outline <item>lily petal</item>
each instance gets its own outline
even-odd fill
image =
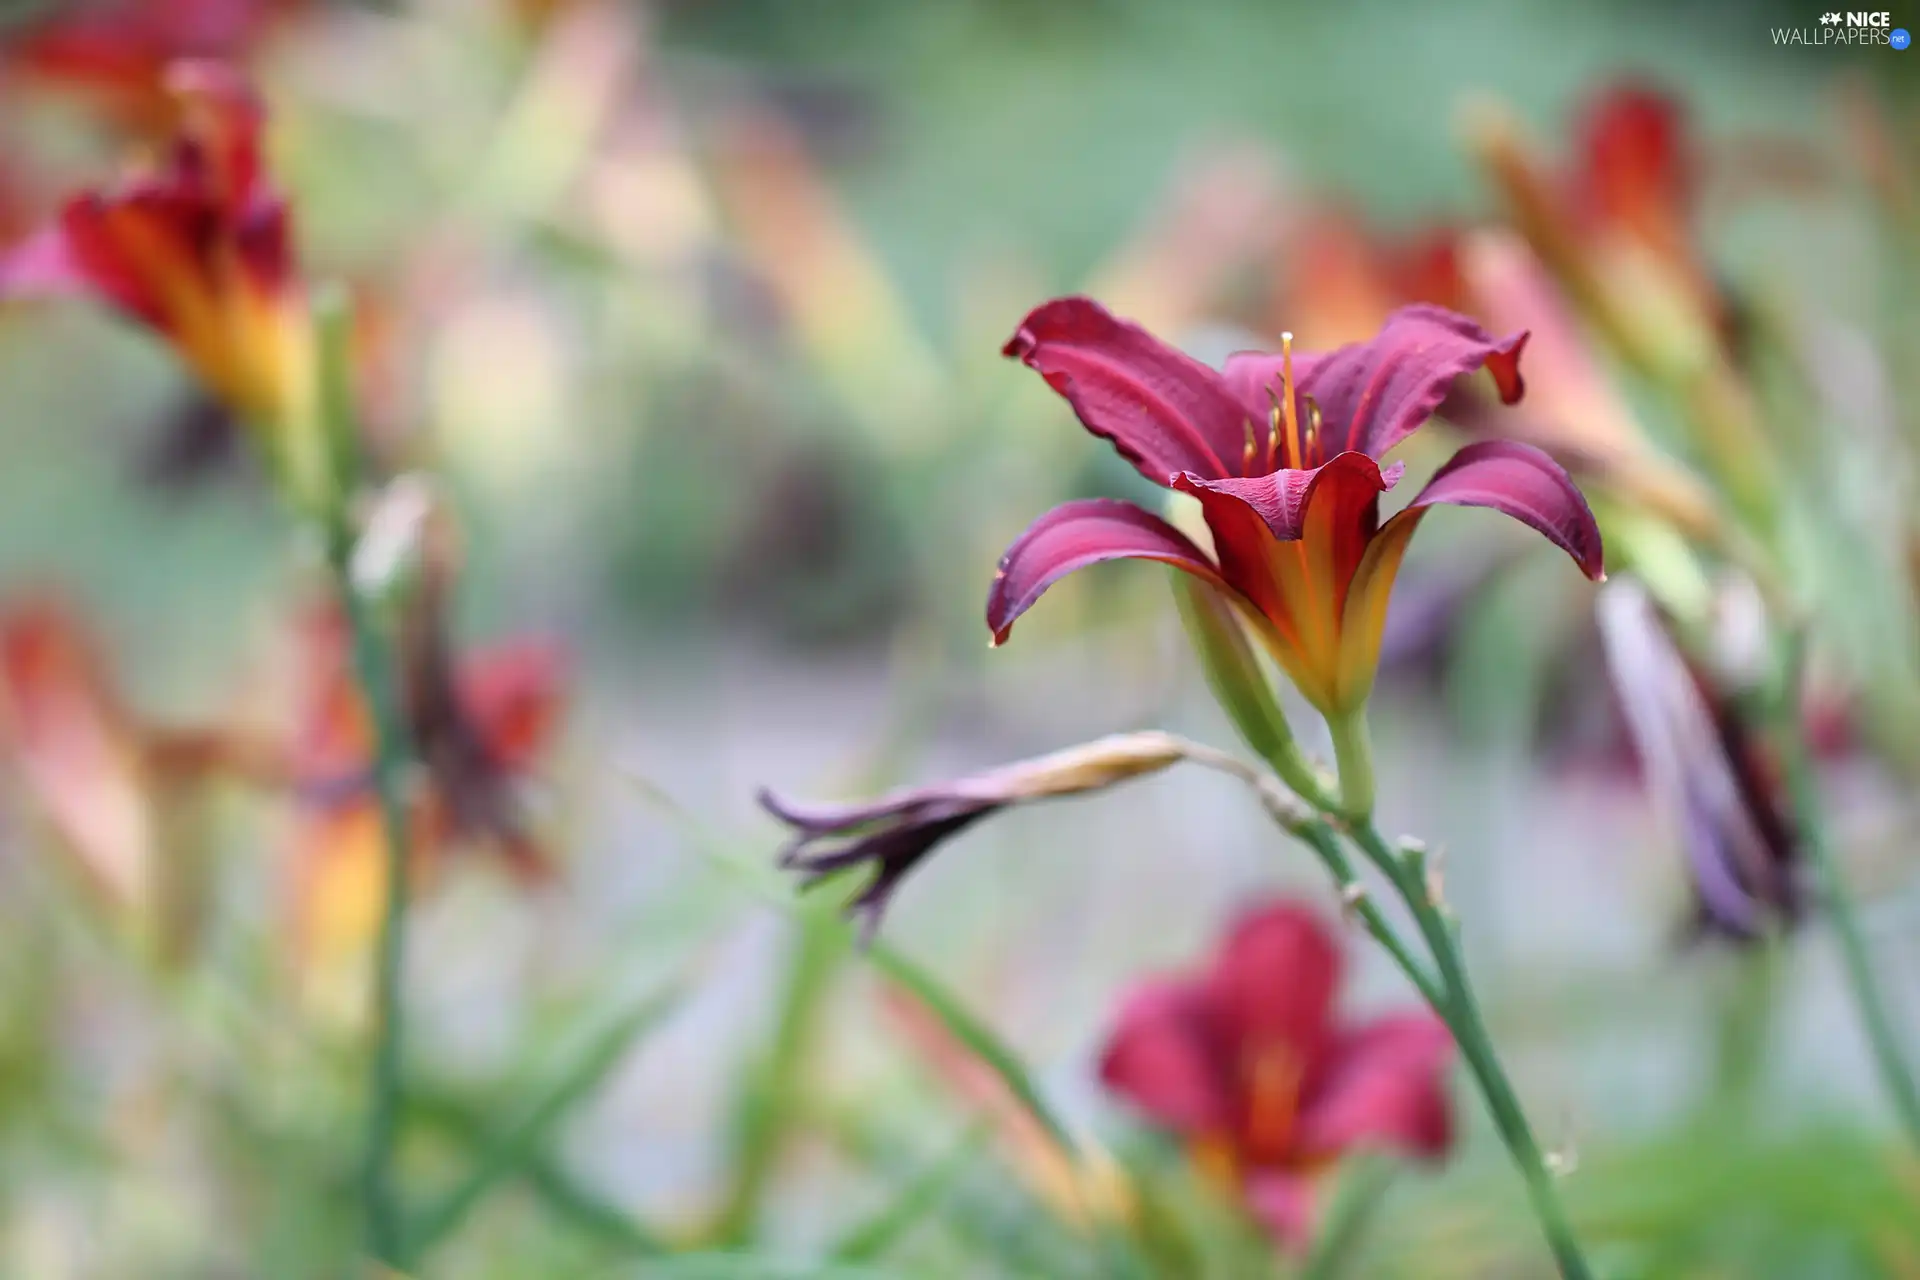
[[[1328,1047],[1332,1036],[1331,1014],[1342,970],[1342,956],[1333,933],[1310,906],[1284,900],[1243,917],[1226,941],[1206,979],[1208,1004],[1221,1040],[1252,1052],[1282,1047],[1292,1053],[1305,1076],[1311,1078]]]
[[[987,622],[997,644],[1005,642],[1015,621],[1058,579],[1080,568],[1110,560],[1128,558],[1157,560],[1184,570],[1218,587],[1227,587],[1215,565],[1188,538],[1163,519],[1127,502],[1110,499],[1091,499],[1065,503],[1042,515],[1016,540],[1002,558],[987,604]]]
[[[1400,462],[1382,469],[1374,458],[1362,452],[1345,452],[1316,468],[1301,470],[1283,469],[1267,475],[1210,479],[1188,472],[1174,478],[1171,488],[1200,498],[1213,528],[1212,515],[1223,509],[1209,495],[1228,497],[1256,513],[1276,538],[1289,542],[1301,538],[1312,499],[1324,482],[1348,492],[1364,491],[1369,498],[1391,489],[1406,469]],[[1215,527],[1216,547],[1221,532]]]
[[[1610,584],[1599,592],[1595,613],[1617,698],[1648,789],[1683,842],[1698,902],[1697,927],[1730,939],[1751,940],[1763,936],[1771,926],[1796,919],[1804,906],[1795,876],[1798,848],[1789,817],[1758,758],[1752,725],[1705,671],[1689,662],[1647,592],[1631,580]]]
[[[1494,508],[1522,522],[1568,553],[1591,580],[1604,578],[1602,538],[1587,502],[1564,468],[1538,447],[1512,441],[1495,440],[1471,443],[1457,452],[1410,503],[1407,511],[1420,510],[1439,503]]]
[[[1473,442],[1459,450],[1407,507],[1384,523],[1371,541],[1352,580],[1344,610],[1338,686],[1341,705],[1354,705],[1370,691],[1377,666],[1391,588],[1413,533],[1427,510],[1439,503],[1493,508],[1519,519],[1568,553],[1590,579],[1604,579],[1602,539],[1589,506],[1564,469],[1540,449],[1511,440]]]
[[[538,640],[512,640],[475,651],[462,662],[454,674],[460,702],[492,758],[506,771],[529,769],[552,738],[561,715],[565,680],[564,662],[556,647]]]
[[[1344,1032],[1330,1049],[1323,1077],[1305,1100],[1298,1122],[1297,1143],[1305,1157],[1332,1156],[1360,1144],[1376,1144],[1415,1155],[1434,1157],[1443,1154],[1451,1144],[1454,1129],[1444,1081],[1453,1050],[1452,1036],[1438,1019],[1424,1012],[1388,1016]]]
[[[1493,374],[1502,402],[1512,405],[1525,391],[1517,364],[1528,337],[1524,331],[1497,340],[1469,318],[1437,306],[1420,303],[1395,310],[1375,337],[1322,355],[1294,353],[1293,359],[1297,409],[1305,422],[1309,399],[1318,408],[1329,449],[1362,452],[1377,459],[1430,418],[1445,398],[1456,379],[1484,367]],[[1244,403],[1265,413],[1281,381],[1282,356],[1244,352],[1229,359],[1224,377]]]
[[[1220,1132],[1230,1123],[1232,1106],[1201,994],[1192,984],[1163,979],[1142,985],[1127,998],[1100,1061],[1100,1079],[1107,1088],[1119,1094],[1160,1125],[1183,1136]]]
[[[157,839],[149,778],[143,766],[140,733],[120,699],[101,654],[80,622],[55,602],[35,600],[12,606],[0,618],[0,744],[43,809],[57,835],[108,899],[123,906],[142,903],[153,886]]]
[[[1384,470],[1368,455],[1350,451],[1311,471],[1283,471],[1267,476],[1208,481],[1186,475],[1175,481],[1175,488],[1198,496],[1212,535],[1221,572],[1273,625],[1278,638],[1274,654],[1302,694],[1325,711],[1336,698],[1343,618],[1350,584],[1376,530],[1379,495],[1397,482],[1405,467],[1397,462]]]
[[[1025,363],[1068,400],[1086,429],[1108,440],[1150,481],[1164,486],[1176,473],[1191,472],[1211,478],[1232,474],[1244,454],[1250,427],[1264,445],[1267,417],[1265,408],[1251,416],[1215,370],[1166,344],[1138,326],[1119,319],[1088,298],[1070,297],[1049,301],[1028,314],[1002,352]]]

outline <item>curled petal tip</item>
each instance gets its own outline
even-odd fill
[[[1501,402],[1509,406],[1518,403],[1524,396],[1526,383],[1517,365],[1531,337],[1531,330],[1522,330],[1500,342],[1494,356],[1488,360],[1488,366],[1494,377]]]

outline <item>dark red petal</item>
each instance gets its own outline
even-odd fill
[[[1227,1085],[1232,1065],[1219,1060],[1199,994],[1192,985],[1164,979],[1142,985],[1127,998],[1100,1060],[1100,1077],[1105,1087],[1122,1096],[1158,1124],[1183,1136],[1217,1133],[1229,1126],[1232,1107]]]
[[[1235,473],[1244,454],[1250,417],[1215,370],[1156,339],[1139,326],[1118,319],[1090,299],[1072,296],[1047,302],[1029,314],[1002,351],[1039,372],[1070,403],[1086,429],[1109,440],[1148,479],[1163,486],[1176,473],[1191,472],[1212,478]],[[1266,416],[1263,410],[1253,424],[1263,442]]]
[[[1003,557],[987,603],[987,621],[997,643],[1004,642],[1014,622],[1058,579],[1085,566],[1116,559],[1133,558],[1156,560],[1181,568],[1217,586],[1226,586],[1214,565],[1188,538],[1164,520],[1132,504],[1113,499],[1092,499],[1064,503],[1041,516],[1016,540]]]
[[[0,259],[0,299],[90,295],[160,329],[166,328],[166,313],[139,263],[129,262],[119,243],[113,220],[119,216],[118,207],[95,195],[87,194],[70,199],[54,222],[11,248]]]
[[[554,645],[536,640],[516,640],[475,651],[462,659],[456,676],[461,706],[478,731],[491,757],[504,768],[517,771],[528,767],[549,742],[560,713],[565,678],[563,657]]]
[[[1302,536],[1310,501],[1323,484],[1341,488],[1343,496],[1363,492],[1374,497],[1392,487],[1404,471],[1404,464],[1396,463],[1382,469],[1370,455],[1349,451],[1333,458],[1323,465],[1309,470],[1284,469],[1268,475],[1207,479],[1188,472],[1175,478],[1171,488],[1199,497],[1209,520],[1223,565],[1228,564],[1228,552],[1220,545],[1223,528],[1213,525],[1213,514],[1226,512],[1216,499],[1227,498],[1257,514],[1275,538],[1291,541]],[[1227,530],[1238,529],[1239,521],[1222,521]]]
[[[1218,952],[1205,982],[1208,1007],[1222,1038],[1242,1053],[1257,1053],[1281,1046],[1298,1056],[1300,1069],[1311,1080],[1331,1040],[1330,1017],[1342,970],[1342,956],[1333,933],[1309,905],[1284,900],[1243,916]]]
[[[1276,1169],[1254,1171],[1247,1177],[1244,1195],[1248,1209],[1274,1241],[1293,1252],[1305,1252],[1312,1242],[1318,1220],[1318,1207],[1315,1184],[1311,1175]]]
[[[1444,1154],[1452,1144],[1453,1128],[1445,1080],[1453,1049],[1451,1034],[1441,1021],[1428,1013],[1413,1013],[1382,1018],[1342,1033],[1330,1049],[1321,1078],[1303,1102],[1295,1140],[1305,1158],[1332,1156],[1356,1145],[1377,1145],[1431,1158]]]
[[[1528,336],[1523,332],[1497,340],[1469,318],[1434,305],[1405,306],[1392,314],[1375,338],[1324,354],[1296,354],[1293,359],[1298,410],[1304,422],[1309,398],[1320,410],[1322,438],[1328,451],[1359,451],[1378,458],[1431,417],[1457,378],[1485,367],[1493,374],[1502,400],[1510,405],[1520,399],[1524,389],[1517,363]],[[1229,359],[1226,375],[1244,401],[1268,404],[1268,389],[1280,385],[1280,356],[1244,354]]]
[[[1523,522],[1566,551],[1592,580],[1604,577],[1602,539],[1589,505],[1565,470],[1537,447],[1512,441],[1492,440],[1472,443],[1459,450],[1407,507],[1410,511],[1441,503],[1492,508]]]

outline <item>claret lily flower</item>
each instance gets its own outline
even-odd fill
[[[1430,1159],[1446,1155],[1454,1133],[1444,1081],[1452,1052],[1451,1036],[1439,1019],[1425,1012],[1388,1015],[1357,1024],[1343,1024],[1334,1017],[1343,959],[1336,938],[1311,908],[1283,900],[1248,912],[1233,928],[1205,970],[1196,975],[1148,980],[1127,998],[1100,1062],[1101,1081],[1156,1124],[1182,1139],[1200,1170],[1247,1207],[1278,1241],[1299,1248],[1312,1238],[1322,1176],[1348,1151],[1372,1146]]]
[[[289,208],[265,172],[262,150],[263,111],[256,97],[231,69],[215,63],[179,63],[169,73],[169,87],[184,108],[180,130],[157,164],[114,186],[70,198],[53,222],[0,257],[0,299],[63,295],[90,296],[169,342],[204,386],[259,434],[296,497],[312,499],[323,477],[318,437],[312,427],[316,381],[310,319],[294,253]]]
[[[1239,354],[1217,372],[1082,297],[1046,302],[1027,317],[1004,349],[1046,377],[1092,433],[1107,438],[1149,481],[1197,498],[1214,543],[1211,556],[1166,520],[1128,502],[1104,499],[1071,501],[1041,516],[1007,551],[989,597],[986,617],[996,643],[1054,581],[1085,566],[1121,558],[1159,560],[1200,578],[1234,603],[1305,697],[1330,720],[1349,717],[1365,702],[1373,681],[1390,589],[1413,531],[1430,508],[1441,503],[1494,508],[1542,533],[1592,578],[1602,577],[1602,546],[1592,513],[1565,471],[1540,449],[1510,441],[1481,441],[1461,448],[1406,507],[1382,523],[1379,497],[1399,480],[1403,464],[1381,465],[1381,457],[1428,419],[1457,378],[1486,367],[1508,404],[1523,393],[1518,362],[1526,334],[1495,340],[1468,319],[1434,306],[1410,306],[1394,313],[1373,339],[1325,354]]]

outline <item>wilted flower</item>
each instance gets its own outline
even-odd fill
[[[68,86],[93,99],[119,126],[144,136],[161,137],[177,125],[179,103],[167,84],[168,68],[181,59],[239,61],[285,15],[298,6],[298,0],[109,0],[103,3],[61,4],[10,41],[7,65],[29,77]]]
[[[808,884],[850,867],[872,865],[874,876],[850,907],[871,933],[902,878],[941,842],[1000,809],[1028,802],[1097,791],[1191,757],[1191,746],[1165,733],[1145,732],[1109,737],[947,782],[900,790],[863,804],[796,805],[762,790],[759,801],[772,815],[795,829],[797,835],[780,856],[781,865],[808,873]]]
[[[534,882],[549,873],[551,861],[527,828],[518,791],[555,734],[563,680],[559,656],[551,646],[536,641],[501,642],[455,660],[438,609],[424,610],[402,637],[402,691],[406,720],[421,773],[411,799],[410,851],[416,876],[432,876],[452,848],[471,845],[492,849],[519,878]],[[330,610],[310,619],[304,641],[308,683],[296,760],[308,794],[307,813],[298,839],[296,899],[302,947],[325,955],[370,937],[384,904],[384,829],[373,778],[374,731],[351,662],[345,622]]]
[[[1008,549],[989,597],[986,619],[998,643],[1051,583],[1073,570],[1119,557],[1158,560],[1193,574],[1232,598],[1305,697],[1330,718],[1347,716],[1363,704],[1372,686],[1389,591],[1410,538],[1426,510],[1438,503],[1491,507],[1521,520],[1567,552],[1590,578],[1602,576],[1602,541],[1585,501],[1561,467],[1537,448],[1508,441],[1479,441],[1460,450],[1403,510],[1381,524],[1378,497],[1398,480],[1404,466],[1381,467],[1378,459],[1427,420],[1456,378],[1486,366],[1509,404],[1522,395],[1518,361],[1525,334],[1496,341],[1468,319],[1433,306],[1412,306],[1396,312],[1374,339],[1326,354],[1238,354],[1218,373],[1081,297],[1049,302],[1028,315],[1004,351],[1040,372],[1071,404],[1087,429],[1109,440],[1150,481],[1198,498],[1214,542],[1211,558],[1165,520],[1127,502],[1102,499],[1069,502],[1042,516]]]
[[[1278,1241],[1299,1248],[1313,1235],[1322,1175],[1347,1153],[1372,1146],[1432,1159],[1450,1149],[1454,1129],[1444,1084],[1453,1044],[1444,1024],[1427,1012],[1391,1015],[1347,1025],[1334,1017],[1343,959],[1336,936],[1310,907],[1283,900],[1245,913],[1200,975],[1146,981],[1128,997],[1102,1056],[1100,1072],[1105,1085],[1185,1143],[1199,1170],[1244,1204]]]
[[[15,602],[0,613],[0,739],[25,790],[63,848],[72,855],[92,885],[114,906],[138,909],[153,906],[159,880],[170,871],[162,859],[164,836],[161,806],[170,792],[220,775],[281,784],[287,780],[286,762],[261,742],[226,728],[165,728],[145,722],[126,703],[92,635],[70,611],[54,600],[39,598]]]
[[[1747,941],[1796,920],[1804,907],[1797,879],[1797,842],[1781,785],[1746,712],[1712,674],[1684,654],[1669,623],[1643,587],[1629,580],[1609,585],[1600,595],[1596,609],[1611,676],[1646,786],[1683,845],[1697,902],[1697,924],[1703,930]]]
[[[183,104],[183,124],[158,165],[112,188],[84,193],[69,200],[53,223],[0,257],[0,298],[78,294],[92,297],[168,340],[204,385],[257,432],[295,497],[315,501],[327,480],[315,416],[316,374],[310,318],[295,259],[288,205],[266,176],[261,152],[262,106],[233,70],[213,63],[181,63],[171,70],[167,85]]]

